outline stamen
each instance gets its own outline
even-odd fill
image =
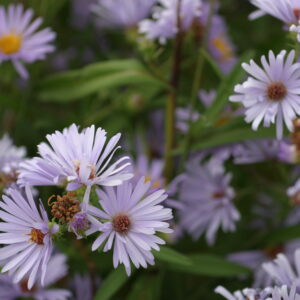
[[[286,96],[287,92],[286,86],[281,82],[273,82],[268,86],[267,93],[268,99],[271,101],[281,101]]]
[[[117,232],[123,234],[127,233],[129,230],[131,226],[131,222],[128,216],[124,214],[120,214],[116,216],[115,216],[112,221],[113,229]]]
[[[5,53],[3,54],[8,55],[16,53],[20,50],[22,42],[22,40],[21,36],[14,34],[10,34],[0,37],[0,52]]]
[[[29,233],[30,238],[31,236],[30,241],[35,243],[39,245],[44,245],[44,239],[45,235],[41,230],[33,228],[31,231],[30,235]]]
[[[80,203],[76,198],[76,194],[71,192],[70,192],[65,195],[61,196],[57,195],[58,196],[52,195],[48,200],[48,205],[52,207],[51,210],[51,214],[63,224],[67,224],[72,221],[73,217],[78,213],[80,212]],[[56,201],[55,201],[51,203],[51,200],[56,197]]]

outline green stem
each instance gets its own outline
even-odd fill
[[[174,166],[172,152],[174,148],[175,142],[175,116],[177,97],[179,87],[180,69],[182,49],[182,45],[184,36],[182,31],[180,13],[181,4],[182,0],[178,0],[177,5],[177,24],[178,32],[175,39],[175,46],[173,58],[172,72],[171,75],[170,84],[173,88],[168,97],[167,102],[165,121],[165,134],[166,138],[165,149],[165,168],[164,172],[167,184],[170,181],[172,174]]]
[[[214,12],[215,8],[216,0],[210,0],[210,10],[207,23],[205,30],[203,41],[198,50],[198,57],[194,77],[191,97],[189,109],[188,131],[185,138],[184,145],[184,151],[181,159],[179,168],[181,173],[182,169],[183,171],[184,164],[188,156],[189,150],[192,140],[192,125],[193,121],[192,117],[196,104],[198,97],[198,92],[200,88],[203,71],[204,67],[205,57],[203,54],[204,50],[206,50],[209,40],[210,31]]]

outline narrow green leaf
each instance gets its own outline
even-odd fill
[[[225,76],[224,72],[222,71],[216,62],[210,54],[204,49],[202,49],[201,52],[202,55],[204,56],[206,60],[215,72],[218,77],[223,80]]]
[[[187,267],[191,266],[191,260],[186,256],[170,248],[164,246],[160,248],[160,251],[154,251],[154,253],[153,253],[157,260],[161,261],[162,262],[169,263],[174,265],[183,266],[187,266]]]
[[[287,242],[291,240],[300,238],[300,225],[294,225],[296,226],[292,226],[284,228],[279,229],[269,234],[264,242],[266,246],[272,247],[277,246],[283,243]]]
[[[215,255],[207,254],[194,254],[189,256],[189,258],[192,262],[192,266],[187,266],[169,265],[170,268],[175,270],[184,272],[192,274],[208,276],[215,277],[229,277],[234,276],[251,273],[249,269],[245,267],[229,261]]]
[[[216,132],[207,137],[202,139],[200,136],[201,142],[194,141],[193,146],[192,144],[191,150],[195,151],[197,150],[201,150],[213,147],[217,147],[235,143],[242,142],[246,140],[250,140],[268,138],[274,137],[274,128],[261,128],[257,131],[253,131],[250,126],[245,124],[248,127],[231,129],[227,131],[221,131],[220,133]],[[183,153],[185,147],[180,147],[174,150],[172,154],[177,155]]]
[[[96,294],[94,300],[109,300],[114,294],[118,292],[118,291],[129,279],[129,275],[128,277],[126,273],[123,266],[121,266],[111,272],[100,287]],[[132,268],[132,272],[136,271]]]

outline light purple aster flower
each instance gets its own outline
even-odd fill
[[[6,274],[0,275],[0,299],[10,300],[14,300],[20,297],[24,297],[39,300],[65,300],[70,298],[71,294],[68,290],[62,289],[50,288],[51,284],[52,285],[60,279],[64,277],[67,273],[66,257],[61,254],[56,254],[50,259],[47,270],[47,276],[45,279],[45,287],[43,287],[38,283],[29,290],[27,286],[27,279],[25,279],[19,283],[14,283],[11,276]]]
[[[131,265],[130,261],[132,261],[136,268],[142,267],[146,268],[147,264],[154,265],[154,257],[150,249],[160,250],[159,244],[165,244],[164,240],[155,235],[157,232],[168,233],[172,232],[167,221],[172,219],[172,211],[168,208],[164,208],[161,204],[167,197],[164,190],[159,190],[151,194],[148,193],[151,186],[150,182],[145,183],[145,179],[143,176],[135,186],[128,182],[125,182],[116,188],[105,188],[104,191],[98,189],[99,203],[103,211],[89,205],[88,213],[95,217],[90,217],[90,221],[94,226],[94,232],[98,231],[101,233],[92,246],[93,251],[97,249],[104,243],[104,252],[109,251],[113,246],[113,263],[115,268],[120,264],[124,264],[127,274],[131,274]],[[99,221],[105,221],[103,224]],[[101,220],[96,220],[97,217]]]
[[[2,5],[0,8],[0,63],[7,60],[11,60],[14,66],[22,78],[28,78],[28,73],[22,63],[32,63],[35,61],[45,59],[46,54],[54,51],[55,47],[51,44],[55,38],[55,33],[49,28],[37,31],[42,22],[42,18],[38,18],[32,22],[33,13],[33,9],[24,10],[22,5],[10,5],[6,10]]]
[[[263,139],[259,140],[247,141],[240,144],[234,146],[232,154],[234,158],[234,162],[237,164],[247,164],[261,162],[278,158],[280,146],[281,142],[275,139]]]
[[[297,249],[294,254],[294,263],[291,263],[291,259],[290,261],[284,254],[278,254],[276,259],[272,262],[267,263],[263,264],[263,267],[270,277],[274,279],[278,284],[282,285],[286,285],[291,288],[294,282],[299,282],[300,278],[300,249]],[[299,290],[299,288],[296,289]]]
[[[253,270],[254,274],[254,278],[253,287],[255,288],[269,286],[273,283],[273,277],[268,276],[262,265],[269,262],[272,262],[276,255],[282,252],[284,254],[289,258],[292,258],[296,249],[298,249],[300,245],[300,240],[296,239],[288,242],[284,244],[277,247],[268,248],[261,250],[251,250],[238,252],[230,254],[228,257],[229,260],[245,266]]]
[[[97,18],[97,24],[102,27],[119,27],[123,28],[130,27],[137,25],[140,21],[147,17],[150,12],[152,7],[156,0],[125,0],[97,0],[97,3],[91,5],[92,12],[96,14]]]
[[[192,235],[193,239],[198,239],[205,231],[207,243],[211,245],[215,242],[217,231],[220,226],[226,232],[235,231],[235,222],[240,219],[240,215],[232,202],[235,195],[233,188],[229,186],[231,179],[231,174],[226,174],[223,164],[223,159],[216,156],[211,158],[207,161],[203,161],[201,157],[195,157],[188,162],[186,169],[186,177],[181,186],[179,192],[179,200],[183,203],[183,208],[179,210],[180,223],[183,228]]]
[[[250,0],[251,3],[260,9],[250,15],[250,19],[255,19],[263,15],[268,14],[282,21],[287,24],[297,24],[300,17],[300,5],[298,0]]]
[[[227,30],[226,24],[223,18],[216,14],[212,20],[211,28],[209,34],[208,49],[211,54],[218,64],[223,72],[228,73],[236,63],[235,49],[233,44],[229,37]]]
[[[165,180],[163,175],[164,163],[161,159],[155,159],[151,160],[148,158],[143,154],[138,154],[137,159],[131,164],[130,169],[131,167],[131,172],[134,173],[134,176],[131,181],[136,184],[143,175],[145,178],[145,182],[151,182],[151,188],[150,192],[161,188],[165,188]]]
[[[289,29],[292,33],[293,32],[297,33],[297,38],[300,43],[300,19],[297,25],[293,24],[292,24]],[[300,15],[300,3],[299,5],[299,17]]]
[[[147,19],[140,22],[139,31],[144,34],[148,39],[153,40],[158,39],[160,43],[165,43],[167,39],[174,38],[178,32],[179,29],[177,24],[178,0],[161,0],[158,2],[161,6],[156,6],[153,11],[153,19]],[[182,30],[185,31],[189,30],[195,19],[200,17],[201,14],[202,0],[181,0],[180,14]]]
[[[63,132],[56,131],[54,134],[46,136],[51,146],[45,143],[41,143],[38,147],[39,153],[42,157],[36,157],[22,164],[21,165],[20,173],[18,183],[21,185],[57,185],[67,183],[67,190],[74,190],[83,185],[89,186],[98,185],[112,186],[121,184],[125,180],[131,179],[132,175],[124,171],[129,164],[129,157],[123,157],[110,165],[110,163],[116,151],[120,148],[117,144],[121,136],[120,134],[114,135],[107,143],[106,131],[99,127],[95,132],[95,126],[88,127],[80,133],[75,123],[68,128],[64,129]]]
[[[272,288],[271,287],[265,288],[262,290],[248,289],[248,288],[241,291],[237,291],[231,294],[228,290],[221,286],[218,286],[215,290],[216,293],[221,295],[228,300],[300,300],[300,295],[296,291],[296,285],[295,283],[291,289],[286,286],[282,286],[280,287],[276,286]]]
[[[74,300],[93,300],[93,287],[91,277],[88,275],[84,275],[76,274],[74,277],[72,284],[74,291]],[[97,286],[98,287],[100,283],[98,281]]]
[[[50,224],[46,212],[40,201],[39,210],[37,207],[32,196],[30,189],[26,185],[26,198],[21,194],[19,190],[14,189],[10,189],[7,196],[3,195],[3,200],[0,204],[1,209],[0,213],[0,217],[3,221],[0,224],[0,244],[8,245],[0,249],[0,261],[5,262],[1,272],[9,271],[15,283],[20,282],[23,278],[28,278],[28,289],[31,289],[38,280],[44,286],[46,282],[47,268],[53,248],[52,237],[58,230],[58,225]]]
[[[283,123],[285,123],[289,130],[293,131],[293,121],[300,112],[300,65],[297,63],[293,63],[295,55],[295,51],[291,51],[286,57],[287,51],[281,51],[279,55],[275,56],[271,50],[269,53],[269,63],[264,55],[261,59],[263,68],[259,67],[252,59],[249,64],[243,63],[242,66],[251,76],[242,84],[237,85],[235,88],[236,95],[230,97],[230,101],[242,103],[246,109],[246,122],[252,122],[252,126],[253,130],[257,130],[262,120],[265,127],[270,127],[270,123],[276,123],[276,128],[277,138],[281,140],[283,133]]]

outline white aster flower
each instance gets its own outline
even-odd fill
[[[261,62],[263,67],[259,67],[252,59],[249,64],[243,62],[242,66],[251,76],[242,84],[238,84],[235,88],[236,95],[230,96],[230,101],[242,103],[245,106],[246,122],[252,122],[252,126],[253,130],[257,130],[262,120],[265,127],[270,127],[271,123],[276,123],[277,138],[281,140],[283,133],[283,122],[291,132],[293,129],[293,121],[300,112],[300,63],[294,63],[295,51],[291,51],[286,57],[287,51],[281,51],[279,55],[275,56],[271,50],[269,53],[269,61],[262,55]]]

